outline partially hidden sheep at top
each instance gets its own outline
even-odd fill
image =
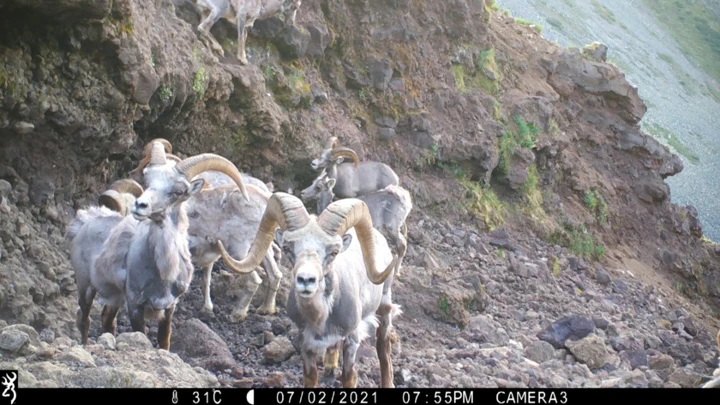
[[[203,303],[200,311],[213,313],[213,305],[210,292],[212,270],[215,262],[222,256],[216,241],[221,240],[234,257],[245,257],[259,226],[270,195],[270,189],[260,180],[243,173],[241,177],[250,198],[246,201],[235,183],[227,184],[226,179],[233,180],[226,173],[219,171],[206,171],[197,175],[195,179],[201,178],[205,180],[205,185],[200,193],[186,203],[186,211],[189,219],[188,236],[192,263],[202,269],[202,280]],[[262,266],[267,276],[269,284],[263,305],[256,311],[261,314],[276,314],[276,297],[282,277],[282,273],[277,263],[281,256],[279,248],[274,242],[263,259]],[[242,284],[243,291],[236,292],[239,296],[237,306],[231,314],[230,319],[235,322],[246,318],[250,304],[262,281],[256,270],[252,269],[239,275],[247,277]],[[143,150],[143,156],[136,171],[141,170],[147,163],[147,144]],[[163,142],[166,152],[172,150],[171,144],[166,140],[159,138],[152,141]],[[180,160],[173,156],[174,161]]]
[[[337,198],[355,198],[371,192],[383,189],[389,185],[399,185],[399,177],[390,166],[381,162],[373,161],[360,161],[356,153],[350,148],[337,146],[337,137],[331,137],[328,142],[320,157],[312,161],[311,166],[314,170],[324,170],[328,177],[336,180],[334,186],[334,193]],[[344,158],[350,158],[354,162],[343,162]]]
[[[361,341],[376,327],[376,346],[380,367],[380,387],[394,388],[392,367],[390,334],[392,327],[392,319],[401,312],[400,307],[392,302],[391,287],[394,267],[397,261],[381,233],[372,227],[371,216],[365,203],[357,199],[345,199],[332,203],[318,216],[308,214],[301,200],[290,194],[275,192],[269,201],[256,237],[246,258],[239,261],[234,260],[219,241],[224,260],[240,271],[257,266],[273,239],[277,240],[292,268],[293,280],[288,296],[287,314],[299,329],[303,364],[303,381],[306,388],[314,387],[318,384],[317,354],[325,349],[325,372],[338,367],[338,352],[331,353],[341,342],[343,358],[341,380],[344,388],[356,388],[358,374],[355,368],[355,357]]]
[[[171,165],[168,162],[162,142],[153,142],[148,166],[144,170],[145,189],[135,200],[129,216],[102,206],[94,206],[80,210],[68,227],[66,237],[70,244],[70,253],[78,288],[78,302],[77,325],[81,335],[81,344],[87,344],[90,322],[89,314],[95,299],[103,305],[102,315],[102,331],[116,334],[116,316],[122,307],[126,307],[133,330],[146,333],[146,318],[158,319],[158,347],[169,350],[173,314],[180,297],[185,294],[191,282],[193,273],[187,235],[188,221],[184,203],[201,191],[204,179],[190,180],[205,170],[220,170],[234,178],[245,199],[250,199],[236,167],[228,160],[218,155],[204,154],[193,156]]]
[[[245,48],[248,32],[256,20],[263,20],[280,14],[284,15],[285,25],[294,26],[297,12],[302,0],[195,0],[195,4],[201,9],[210,11],[207,16],[196,28],[208,42],[210,47],[222,57],[224,52],[222,47],[209,31],[222,17],[226,19],[237,26],[238,40],[237,58],[242,65],[248,64]]]

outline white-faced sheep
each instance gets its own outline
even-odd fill
[[[178,300],[186,291],[191,281],[193,272],[188,243],[188,221],[184,203],[203,188],[204,179],[190,180],[205,170],[222,171],[233,177],[245,198],[249,198],[236,167],[228,160],[218,155],[204,154],[191,157],[169,166],[162,143],[154,141],[148,166],[144,170],[144,191],[134,202],[130,217],[104,207],[95,206],[79,211],[65,234],[71,245],[71,260],[75,269],[79,307],[77,322],[82,344],[87,344],[90,322],[89,313],[95,298],[104,305],[102,313],[103,332],[116,333],[116,316],[121,307],[126,306],[133,330],[146,332],[146,317],[159,319],[158,344],[160,348],[169,349],[172,317]]]
[[[345,199],[332,203],[319,216],[309,215],[300,199],[289,194],[276,192],[269,201],[256,237],[246,258],[236,262],[219,242],[224,259],[238,271],[254,267],[260,262],[274,238],[281,245],[283,253],[293,268],[293,279],[287,305],[287,314],[300,330],[304,387],[316,387],[318,380],[316,358],[318,351],[330,349],[341,342],[343,356],[342,383],[345,388],[354,388],[357,384],[357,373],[355,369],[355,355],[362,340],[376,327],[376,347],[379,359],[381,387],[393,387],[390,334],[393,317],[400,313],[400,307],[392,302],[391,295],[392,274],[397,260],[381,233],[372,227],[371,215],[365,203],[357,199]]]
[[[383,189],[356,197],[364,201],[367,205],[372,217],[373,227],[379,230],[385,236],[393,251],[399,258],[395,273],[399,278],[401,263],[407,251],[407,228],[406,219],[412,209],[412,199],[409,192],[400,186],[390,185]],[[329,177],[324,171],[310,186],[301,192],[301,196],[304,202],[317,200],[316,212],[320,214],[334,199],[333,185],[334,187],[336,180]]]
[[[249,29],[253,27],[255,20],[263,20],[280,14],[284,15],[285,23],[289,26],[294,25],[298,8],[301,4],[301,0],[195,0],[196,5],[209,12],[197,28],[210,47],[222,57],[225,52],[216,39],[212,37],[210,30],[214,24],[222,18],[226,19],[236,25],[238,42],[237,59],[243,66],[248,64],[245,47]]]
[[[389,185],[399,185],[399,177],[388,164],[374,161],[360,161],[357,155],[352,149],[337,146],[337,138],[332,137],[318,159],[312,160],[311,167],[316,170],[323,169],[329,178],[335,179],[334,192],[338,198],[352,198],[361,196],[368,193],[383,189]],[[344,158],[351,158],[353,162],[342,162]]]
[[[202,269],[202,281],[203,303],[201,311],[212,313],[213,307],[210,291],[213,264],[222,256],[215,241],[221,240],[234,257],[245,257],[258,227],[270,195],[270,188],[258,179],[242,173],[242,179],[250,198],[246,200],[239,192],[238,187],[233,183],[228,185],[226,179],[233,180],[224,173],[215,171],[207,171],[199,174],[196,178],[202,178],[206,181],[203,190],[186,203],[186,211],[189,219],[188,236],[192,263]],[[281,256],[278,245],[272,244],[261,264],[268,278],[268,287],[263,304],[256,311],[261,314],[274,314],[276,310],[276,296],[281,282],[282,274],[278,265]],[[237,305],[231,314],[231,320],[238,321],[246,318],[251,301],[262,282],[257,271],[253,270],[243,274],[248,277],[243,284],[243,291],[238,292],[239,298]],[[180,159],[169,153],[173,146],[165,139],[155,139],[164,145],[166,151],[174,162]],[[136,171],[141,170],[147,163],[147,153],[148,149],[147,144],[143,150],[143,157]]]

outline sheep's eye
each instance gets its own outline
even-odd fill
[[[173,193],[177,196],[182,196],[184,193],[185,192],[181,190],[177,190]]]
[[[331,252],[330,255],[333,259],[334,258],[337,256],[338,252],[339,251],[335,250]]]

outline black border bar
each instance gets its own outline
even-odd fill
[[[696,403],[702,401],[717,402],[720,391],[709,389],[617,388],[520,389],[508,388],[493,389],[489,388],[456,389],[442,388],[416,388],[377,389],[371,388],[345,389],[319,388],[312,389],[296,388],[223,388],[219,389],[169,388],[17,388],[15,405],[54,403],[66,399],[75,402],[79,400],[111,402],[122,401],[137,401],[138,405],[148,403],[155,405],[214,405],[229,404],[236,405],[253,404],[266,405],[270,404],[287,405],[373,405],[377,404],[406,405],[451,405],[490,404],[507,405],[524,404],[541,405],[588,404],[592,402],[612,400],[626,402],[645,401],[676,401]],[[0,404],[10,404],[10,398],[0,397]]]

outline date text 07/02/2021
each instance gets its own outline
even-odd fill
[[[548,405],[557,404],[562,405],[568,403],[567,393],[563,391],[501,390],[492,390],[488,391],[468,389],[447,389],[435,390],[431,389],[409,390],[398,389],[388,390],[310,390],[281,390],[275,392],[275,403],[282,405],[371,405],[389,403],[400,403],[404,405],[465,405],[474,404],[476,400],[483,403],[492,402],[503,405],[518,404],[527,404]]]

